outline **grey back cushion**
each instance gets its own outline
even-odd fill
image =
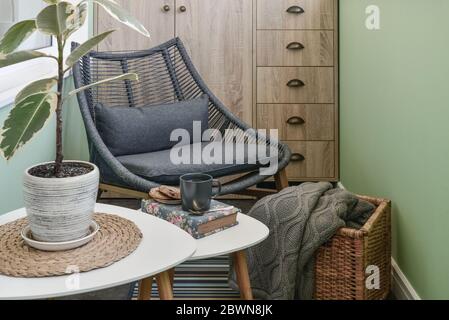
[[[152,152],[169,149],[178,143],[177,141],[170,141],[170,136],[173,130],[178,129],[184,129],[188,131],[193,143],[193,122],[197,121],[201,122],[201,135],[208,127],[208,111],[209,99],[207,95],[204,95],[199,98],[192,100],[181,101],[176,103],[143,107],[109,107],[99,103],[95,107],[95,121],[97,129],[104,142],[114,156],[128,155]]]

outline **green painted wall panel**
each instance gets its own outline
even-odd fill
[[[42,131],[33,137],[31,141],[20,150],[16,154],[14,158],[8,161],[0,156],[0,214],[22,207],[23,203],[22,188],[22,175],[25,169],[37,163],[51,160],[55,154],[55,121],[53,116],[52,119]],[[0,125],[5,120],[12,106],[7,106],[0,109]]]
[[[391,198],[393,202],[394,257],[420,296],[429,299],[449,299],[449,252],[447,248],[449,223],[449,207],[446,200],[449,195],[449,22],[449,0],[420,1],[416,0],[340,0],[341,130],[341,174],[343,184],[352,191]],[[369,31],[365,26],[365,8],[372,4],[380,6],[381,30]]]

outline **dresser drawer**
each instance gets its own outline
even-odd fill
[[[333,31],[289,31],[259,30],[257,33],[257,66],[334,66],[334,56]]]
[[[289,141],[285,142],[290,148],[292,152],[292,158],[290,163],[287,168],[287,174],[289,179],[294,180],[309,179],[311,180],[316,179],[333,179],[335,175],[334,160],[335,155],[334,142],[330,141],[302,142],[293,142]]]
[[[333,67],[257,67],[257,103],[334,103],[334,71]]]
[[[257,0],[257,29],[334,29],[334,0]]]
[[[330,104],[313,104],[309,105],[291,104],[259,104],[257,107],[257,129],[266,129],[268,134],[270,129],[278,129],[278,139],[283,140],[334,140],[334,105]]]

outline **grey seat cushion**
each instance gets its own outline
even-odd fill
[[[109,107],[102,104],[97,104],[95,108],[95,121],[97,129],[100,135],[111,153],[115,156],[152,152],[170,148],[178,142],[170,140],[170,136],[174,129],[186,129],[193,139],[193,122],[198,120],[201,124],[201,133],[208,129],[208,111],[209,99],[206,94],[201,97],[196,99],[177,102],[172,104],[158,105],[137,108],[129,107]]]
[[[135,174],[155,182],[165,184],[178,184],[180,176],[187,173],[206,173],[216,177],[220,177],[240,173],[253,171],[265,165],[270,160],[274,161],[278,159],[274,147],[267,151],[268,155],[257,157],[257,151],[247,147],[247,145],[232,143],[227,145],[228,150],[233,150],[231,154],[226,155],[226,151],[221,153],[221,163],[211,163],[202,159],[194,159],[207,148],[208,152],[212,147],[220,147],[224,144],[220,142],[203,142],[201,143],[196,143],[186,146],[149,153],[121,156],[117,158],[126,168]],[[189,160],[181,164],[174,162],[170,155],[172,152],[179,155],[184,154],[187,150],[190,156],[185,158]],[[227,156],[231,161],[224,162]],[[220,159],[220,155],[218,155],[216,160]]]

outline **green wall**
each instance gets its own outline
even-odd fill
[[[340,0],[341,68],[341,167],[342,183],[349,189],[355,192],[386,197],[393,200],[394,256],[400,267],[420,296],[426,299],[449,299],[449,207],[447,203],[449,194],[449,0]],[[379,5],[381,14],[381,31],[368,31],[365,26],[365,7],[372,4]]]
[[[16,154],[14,158],[9,161],[0,156],[0,214],[4,213],[22,206],[22,175],[25,169],[37,163],[51,160],[54,156],[55,152],[55,121],[53,116],[47,126]],[[0,109],[0,121],[1,127],[9,112],[12,106],[6,106]]]
[[[64,137],[63,141],[64,145],[64,155],[66,159],[77,160],[88,160],[89,158],[87,143],[87,139],[81,115],[76,97],[72,97],[68,102],[64,109]],[[66,83],[66,90],[70,91],[70,90],[74,89],[73,80],[70,78]]]

